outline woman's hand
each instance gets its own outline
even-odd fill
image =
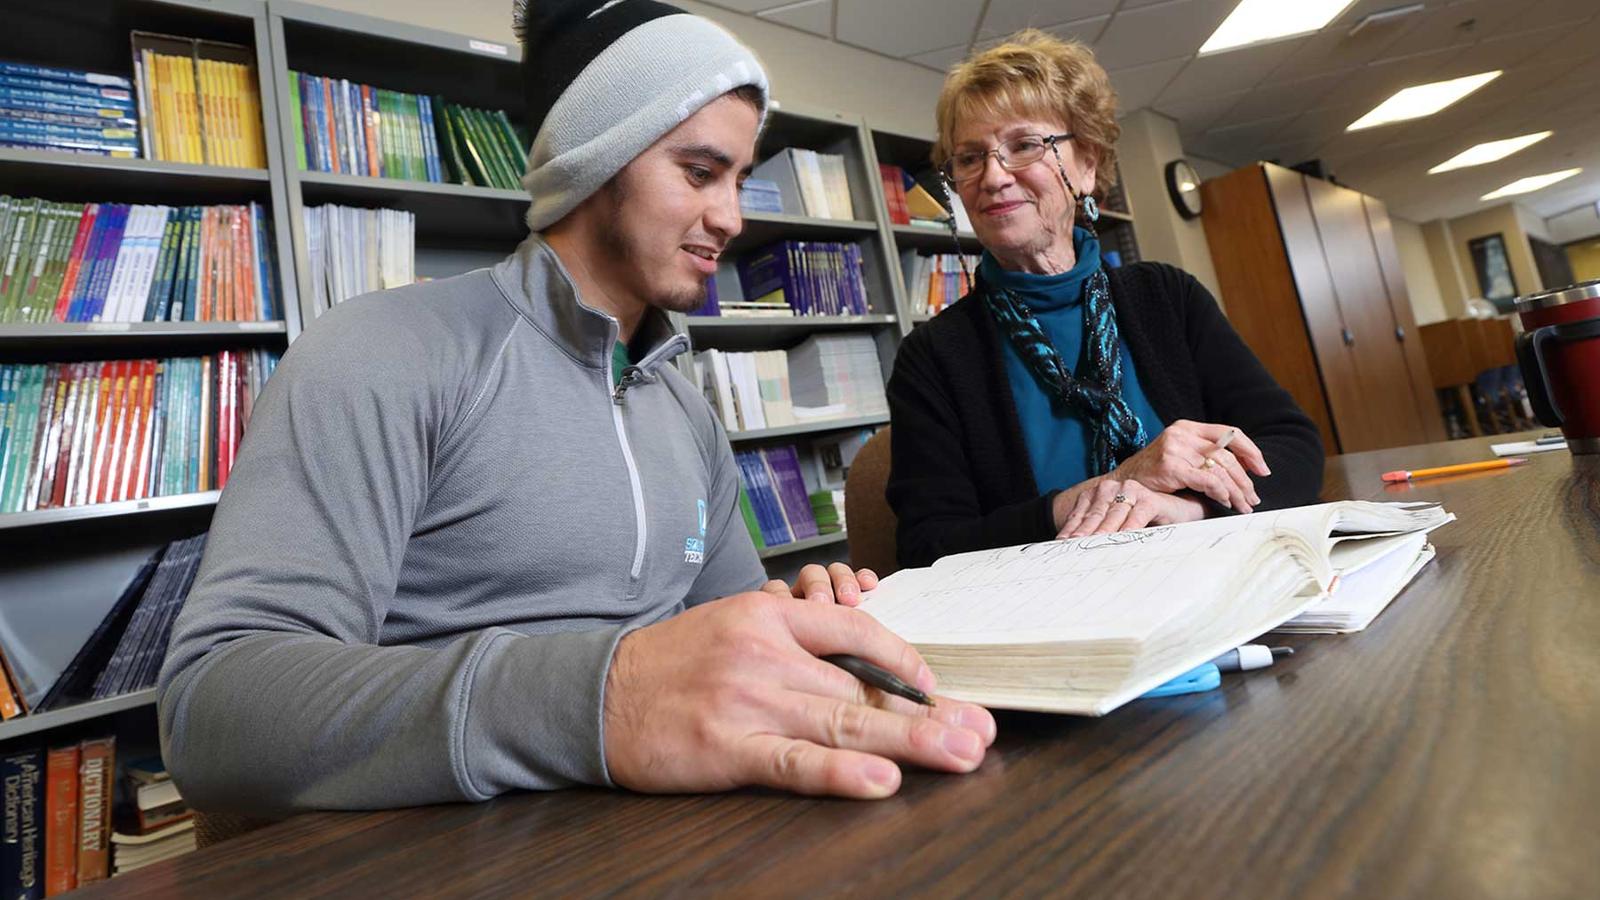
[[[1226,425],[1179,420],[1166,427],[1154,441],[1130,457],[1108,475],[1114,478],[1137,481],[1147,488],[1168,494],[1189,490],[1208,496],[1220,504],[1246,514],[1261,501],[1246,470],[1259,476],[1271,475],[1261,451],[1243,432]],[[1217,449],[1217,443],[1232,430],[1235,436],[1225,449]]]
[[[1189,496],[1167,494],[1151,490],[1136,480],[1124,480],[1106,476],[1091,482],[1085,482],[1071,499],[1064,518],[1058,517],[1059,526],[1058,539],[1142,528],[1148,525],[1175,524],[1204,518],[1204,508],[1199,500]],[[1069,496],[1065,492],[1057,498]]]

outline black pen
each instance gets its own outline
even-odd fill
[[[923,705],[934,706],[935,702],[929,695],[902,680],[891,672],[856,656],[844,654],[836,654],[819,657],[824,661],[828,662],[850,673],[863,682],[880,690]]]

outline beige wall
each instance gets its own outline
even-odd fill
[[[1477,297],[1482,295],[1468,245],[1472,239],[1499,233],[1503,236],[1512,273],[1519,294],[1527,294],[1543,288],[1523,225],[1523,219],[1515,204],[1508,203],[1449,221],[1453,242],[1452,246],[1469,296]]]
[[[866,117],[874,127],[931,139],[934,107],[943,77],[925,68],[861,51],[773,23],[690,0],[680,0],[675,5],[723,24],[756,52],[768,70],[775,97],[781,104]],[[444,4],[434,0],[317,0],[315,5],[513,44],[517,43],[511,28],[511,0],[458,0]]]
[[[1173,207],[1165,187],[1164,172],[1167,162],[1185,156],[1175,123],[1170,118],[1142,109],[1122,119],[1123,132],[1117,147],[1125,189],[1134,216],[1140,252],[1142,259],[1171,263],[1191,273],[1226,307],[1226,298],[1221,296],[1206,237],[1200,219],[1184,220]]]
[[[1446,309],[1421,226],[1405,219],[1391,217],[1394,235],[1402,265],[1407,289],[1415,320],[1419,326],[1451,318]]]

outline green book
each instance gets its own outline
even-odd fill
[[[412,180],[428,181],[425,142],[422,135],[422,123],[420,97],[414,94],[406,94],[404,108],[410,127],[410,148]]]
[[[77,203],[61,203],[56,207],[60,222],[54,241],[49,251],[49,258],[38,287],[34,322],[48,322],[53,318],[56,299],[68,265],[70,252],[85,206]]]
[[[308,168],[305,140],[301,91],[299,73],[291,70],[288,74],[288,92],[291,102],[293,131],[295,138],[296,158],[299,170],[304,171]]]
[[[516,185],[494,131],[490,129],[484,111],[476,109],[465,109],[464,113],[482,157],[491,171],[491,177],[495,187],[515,189]]]
[[[4,481],[4,493],[0,500],[0,512],[16,512],[21,510],[22,495],[26,474],[33,456],[35,432],[42,396],[45,365],[30,365],[25,368],[21,388],[18,392],[15,425],[10,436],[12,447],[8,448]]]
[[[377,110],[378,126],[378,140],[380,156],[380,176],[390,178],[397,177],[393,157],[393,133],[394,123],[390,116],[390,109],[387,96],[388,92],[384,89],[374,88],[374,102]]]
[[[474,184],[485,186],[492,186],[492,182],[488,174],[483,160],[474,144],[471,134],[466,127],[460,107],[452,105],[448,109],[447,117],[460,145],[463,159]]]
[[[24,202],[15,215],[15,223],[4,250],[4,263],[0,270],[0,321],[8,322],[15,321],[20,309],[21,286],[27,282],[28,261],[32,256],[37,224],[42,217],[40,212],[43,201],[36,198]]]
[[[766,545],[762,537],[759,524],[749,498],[742,484],[739,488],[739,506],[742,517],[756,549],[765,549]]]
[[[433,118],[436,140],[439,149],[442,173],[445,180],[463,184],[472,184],[461,157],[460,148],[453,132],[448,123],[445,102],[441,96],[435,95],[432,99]]]
[[[170,209],[160,238],[158,254],[155,263],[155,274],[150,286],[143,317],[143,321],[158,321],[164,306],[163,302],[170,292],[174,261],[178,246],[178,233],[181,229],[183,214],[181,206]]]
[[[492,117],[504,139],[504,145],[513,161],[512,172],[519,184],[522,176],[526,174],[526,162],[530,148],[521,139],[504,110],[495,110]]]

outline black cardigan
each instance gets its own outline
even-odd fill
[[[887,498],[898,517],[897,544],[900,566],[924,566],[946,554],[1053,539],[1052,502],[1057,491],[1039,495],[1002,358],[1001,335],[985,303],[965,298],[909,334],[899,349],[887,388],[893,431]],[[1166,422],[1187,419],[1237,426],[1261,448],[1273,475],[1252,478],[1265,510],[1315,503],[1322,482],[1324,454],[1317,429],[1232,329],[1208,291],[1187,273],[1165,264],[1137,263],[1108,271],[1120,334],[1137,367],[1139,381],[1157,414]]]

